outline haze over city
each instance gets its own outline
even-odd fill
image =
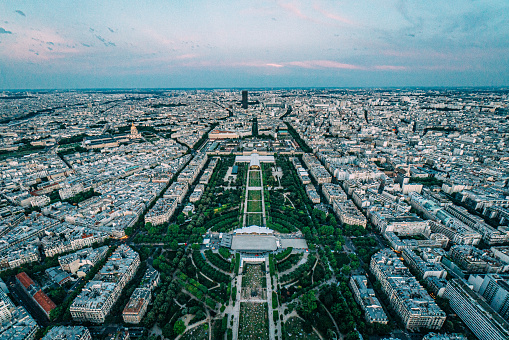
[[[238,87],[433,86],[505,86],[509,77],[509,3],[505,1],[286,1],[194,1],[190,2],[154,1],[141,3],[129,1],[72,1],[3,1],[0,6],[0,89],[158,87]]]

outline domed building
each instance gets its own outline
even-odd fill
[[[141,136],[133,122],[131,128],[131,133],[129,137],[131,139],[139,139],[143,136]]]

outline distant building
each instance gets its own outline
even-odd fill
[[[242,93],[242,98],[241,105],[243,109],[248,109],[248,92],[247,90],[243,90]]]
[[[95,136],[87,137],[83,140],[82,145],[82,147],[84,147],[89,150],[90,149],[94,149],[112,147],[118,147],[119,145],[118,141],[114,139],[111,135],[103,135],[99,136]]]
[[[33,340],[39,327],[38,327],[37,323],[27,311],[24,307],[20,306],[16,307],[14,305],[7,295],[0,290],[0,339],[19,340]]]
[[[120,245],[92,280],[86,283],[81,292],[74,300],[70,307],[71,316],[76,321],[87,321],[95,323],[104,323],[106,317],[117,300],[126,284],[130,281],[135,274],[140,262],[139,254],[126,245]]]
[[[388,297],[391,305],[394,310],[401,318],[405,326],[408,330],[431,329],[437,330],[441,328],[446,319],[446,313],[442,311],[394,252],[389,249],[384,249],[372,256],[370,264],[370,270],[380,283],[383,291]]]
[[[49,330],[47,334],[41,340],[90,340],[92,339],[91,335],[89,331],[86,327],[82,326],[56,326]]]
[[[41,289],[25,272],[23,272],[16,275],[16,282],[23,290],[36,304],[46,316],[49,320],[50,311],[57,307],[56,305]]]
[[[209,139],[213,140],[224,139],[238,139],[240,134],[236,131],[224,130],[215,129],[211,131],[208,134]]]
[[[150,223],[153,225],[160,225],[168,222],[175,211],[177,207],[177,199],[173,198],[160,198],[152,208],[145,216],[145,223]]]
[[[130,339],[130,335],[128,330],[127,328],[123,328],[119,326],[119,328],[109,337],[105,339],[110,340],[128,340]]]
[[[354,294],[355,299],[361,306],[365,313],[365,317],[367,322],[372,323],[379,323],[386,324],[388,323],[388,319],[381,305],[381,304],[377,298],[373,289],[367,287],[367,277],[364,275],[352,275],[350,279],[349,284],[351,289]]]
[[[131,133],[129,137],[131,139],[139,139],[143,136],[141,136],[133,122],[131,128]]]
[[[489,275],[469,275],[468,283],[473,285],[473,290],[483,296],[488,304],[505,319],[509,321],[509,275],[487,274]]]
[[[422,340],[467,340],[467,337],[461,334],[456,333],[450,334],[440,334],[431,332],[424,336]]]
[[[468,286],[463,280],[453,279],[448,282],[445,292],[444,297],[448,299],[451,307],[475,335],[481,340],[505,340],[509,339],[509,324],[492,309],[481,297],[468,287]]]
[[[252,135],[255,137],[259,136],[258,135],[258,121],[257,117],[254,117],[252,123]]]
[[[140,323],[147,310],[151,297],[151,293],[149,289],[145,288],[136,288],[131,297],[129,301],[126,305],[122,313],[122,315],[124,322],[136,324]]]
[[[78,273],[80,268],[86,265],[94,266],[101,260],[105,257],[107,252],[109,248],[108,246],[103,246],[95,249],[91,248],[86,248],[78,251],[74,253],[58,257],[59,264],[62,270],[76,274]]]
[[[307,195],[311,201],[315,204],[319,204],[320,202],[320,197],[313,184],[307,184],[305,188]]]

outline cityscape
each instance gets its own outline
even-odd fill
[[[0,340],[509,340],[509,2],[505,1],[300,0],[172,1],[28,1],[0,1]]]
[[[426,340],[505,339],[509,338],[509,160],[508,90],[404,89],[158,90],[4,91],[2,97],[0,135],[1,196],[0,287],[2,325],[1,339],[330,339],[422,339]]]

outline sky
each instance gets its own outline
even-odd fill
[[[509,0],[302,0],[251,0],[189,1],[167,0],[123,1],[16,0],[0,2],[0,89],[101,88],[147,88],[310,87],[509,86]]]

